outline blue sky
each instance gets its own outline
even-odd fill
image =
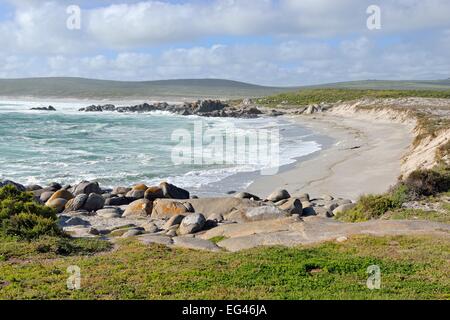
[[[286,86],[369,79],[441,79],[450,77],[450,1],[446,0],[338,0],[211,0],[183,1],[69,0],[0,0],[0,78],[55,76],[74,76],[105,79],[128,80],[151,80],[185,78],[223,78],[268,85]],[[380,8],[381,29],[371,30],[367,29],[367,8],[374,4]],[[69,5],[78,5],[81,11],[79,30],[67,29],[67,21],[70,17],[66,10]]]

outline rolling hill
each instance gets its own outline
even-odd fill
[[[237,81],[214,79],[192,79],[149,81],[119,81],[64,77],[48,78],[0,79],[0,96],[7,97],[65,98],[98,99],[146,99],[160,97],[171,97],[191,99],[196,98],[236,98],[268,96],[284,92],[298,91],[302,89],[321,88],[373,89],[420,90],[450,90],[450,79],[443,80],[415,81],[397,81],[371,80],[335,83],[299,87],[273,87],[256,85]]]

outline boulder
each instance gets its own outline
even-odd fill
[[[192,206],[189,202],[185,204],[181,202],[167,199],[159,199],[154,201],[153,209],[152,214],[152,218],[157,219],[166,218],[170,218],[177,215],[186,215],[187,213],[194,212]]]
[[[26,187],[21,184],[15,182],[10,180],[7,180],[0,182],[0,188],[9,185],[13,186],[18,190],[24,192],[26,191]]]
[[[296,194],[291,197],[293,197],[299,199],[302,203],[305,202],[309,202],[310,200],[310,195],[307,193],[302,193],[300,194]]]
[[[64,199],[68,201],[75,197],[69,191],[61,189],[61,190],[56,191],[49,199],[48,201],[51,201],[55,199]]]
[[[311,216],[315,216],[316,214],[315,207],[310,206],[308,207],[304,207],[302,213],[302,215],[306,217]]]
[[[113,195],[124,195],[128,193],[130,190],[131,192],[131,188],[123,187],[117,187],[113,188],[113,189],[111,193]]]
[[[164,224],[163,229],[166,230],[167,230],[176,225],[180,225],[182,221],[185,217],[185,215],[174,215],[176,216],[173,216]]]
[[[90,193],[83,207],[83,209],[88,211],[91,212],[93,212],[102,209],[105,203],[105,199],[100,195],[95,193]]]
[[[130,190],[126,195],[127,198],[139,199],[143,199],[144,197],[145,191],[143,190]]]
[[[325,194],[320,197],[325,201],[333,201],[334,199],[331,195]]]
[[[181,235],[193,234],[202,230],[206,222],[206,219],[203,214],[199,213],[192,213],[183,218],[183,219],[178,230],[178,234]]]
[[[127,231],[120,237],[124,238],[128,238],[137,236],[143,234],[143,230],[139,228],[135,228]]]
[[[185,199],[190,199],[190,195],[189,192],[174,185],[170,184],[166,182],[162,182],[159,187],[162,189],[163,194],[165,198],[176,199],[182,200]]]
[[[132,191],[141,191],[145,192],[148,188],[145,184],[138,184],[132,187]]]
[[[35,184],[33,185],[26,186],[26,191],[35,191],[43,189],[41,186]]]
[[[139,199],[129,204],[123,215],[123,217],[134,216],[149,216],[152,214],[153,204],[152,202],[146,199]]]
[[[53,199],[46,202],[46,206],[54,209],[59,213],[63,211],[67,202],[67,200],[62,198],[56,198],[58,199]]]
[[[60,219],[59,223],[58,223],[61,227],[78,226],[86,226],[84,227],[90,226],[90,225],[89,221],[88,221],[76,216],[72,217],[68,217],[67,219]]]
[[[150,200],[154,200],[164,198],[164,194],[163,190],[159,187],[150,187],[145,191],[144,198]]]
[[[255,201],[248,199],[243,199],[231,197],[220,197],[218,198],[209,198],[191,199],[187,201],[179,201],[183,203],[187,203],[191,204],[195,212],[201,212],[204,216],[208,218],[212,215],[221,215],[227,220],[231,213],[237,210],[256,207],[263,205],[265,204],[260,201]]]
[[[88,199],[88,195],[84,194],[79,194],[81,195],[78,195],[74,198],[70,199],[67,203],[64,211],[67,212],[76,211],[82,209],[85,204],[87,199]]]
[[[350,210],[354,208],[357,205],[353,203],[347,203],[349,204],[344,204],[337,207],[337,208],[333,210],[332,214],[335,215],[336,215],[344,211]]]
[[[131,203],[137,199],[132,198],[122,197],[112,197],[114,198],[109,198],[105,200],[105,205],[112,206],[118,206],[127,205]]]
[[[39,198],[42,203],[46,203],[52,196],[55,192],[53,191],[46,191],[40,194],[40,198]]]
[[[228,219],[234,220],[240,222],[247,222],[256,221],[269,220],[281,218],[286,217],[287,213],[274,206],[261,206],[259,207],[247,208],[242,210],[238,210],[231,214]]]
[[[298,199],[290,198],[292,199],[289,199],[283,204],[277,207],[280,209],[286,212],[291,215],[295,214],[302,215],[303,209],[301,201]]]
[[[157,225],[156,224],[152,222],[149,222],[142,225],[141,226],[146,232],[150,233],[154,233],[158,232],[159,229]]]
[[[275,191],[267,197],[268,202],[269,201],[276,202],[286,199],[290,198],[290,195],[288,191],[283,189]]]
[[[259,200],[261,199],[257,196],[250,193],[245,192],[241,192],[234,195],[235,198],[246,199],[253,199],[258,201]]]
[[[92,194],[90,193],[102,194],[102,191],[98,183],[98,182],[81,181],[74,189],[74,195],[85,194]]]
[[[116,218],[120,218],[122,214],[122,210],[118,209],[120,208],[112,207],[107,208],[101,209],[96,211],[97,216],[104,218],[109,218],[107,219]]]
[[[61,189],[62,189],[62,185],[59,183],[55,182],[51,182],[47,188],[48,189],[51,191],[57,191]]]

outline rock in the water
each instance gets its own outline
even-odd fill
[[[298,199],[290,198],[292,199],[289,199],[283,204],[279,206],[279,210],[280,209],[287,212],[287,213],[291,215],[295,214],[302,215],[303,208],[302,205],[301,201]]]
[[[64,211],[67,212],[76,211],[82,209],[88,198],[88,195],[84,194],[79,194],[81,195],[78,195],[74,198],[69,200],[66,205]]]
[[[234,195],[235,198],[246,199],[253,199],[257,201],[261,199],[257,196],[250,193],[245,192],[241,192]]]
[[[290,197],[290,195],[288,191],[283,189],[282,190],[278,190],[269,195],[267,199],[268,201],[277,202],[285,199],[289,199]]]
[[[164,193],[162,189],[158,187],[150,187],[145,191],[144,198],[152,201],[158,199],[164,198]]]
[[[204,226],[206,222],[206,218],[202,214],[198,213],[194,213],[187,215],[182,221],[178,230],[178,234],[180,235],[184,235],[191,234],[201,231]]]
[[[95,193],[90,193],[83,207],[83,209],[84,209],[90,212],[96,211],[102,209],[105,203],[105,199],[100,195]]]
[[[159,199],[154,201],[153,211],[152,214],[152,218],[157,219],[166,218],[170,218],[176,215],[185,215],[193,211],[192,206],[188,203],[184,204],[180,202],[167,199]]]
[[[74,191],[74,195],[84,194],[88,194],[95,193],[100,195],[102,192],[98,182],[81,181],[75,188]]]
[[[58,198],[56,199],[55,199],[47,201],[45,205],[48,207],[55,209],[58,213],[63,211],[67,202],[67,200],[66,199]]]
[[[150,216],[152,213],[153,207],[153,203],[150,201],[146,199],[139,199],[129,204],[123,215],[123,217],[134,216]]]
[[[162,189],[164,197],[166,198],[182,200],[186,199],[190,199],[190,195],[189,192],[166,182],[164,182],[160,184],[160,188]]]
[[[357,205],[353,203],[348,203],[350,204],[344,204],[339,206],[335,209],[333,210],[332,214],[335,215],[336,215],[344,211],[350,210],[354,208]]]
[[[164,225],[163,229],[166,230],[167,230],[176,225],[180,225],[182,221],[185,217],[185,215],[174,215],[176,216],[172,216]]]

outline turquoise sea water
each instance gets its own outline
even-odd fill
[[[295,162],[296,158],[318,151],[322,146],[315,141],[313,133],[286,120],[269,118],[251,119],[222,119],[178,116],[166,113],[138,114],[106,113],[89,113],[77,112],[78,108],[89,105],[89,102],[60,102],[0,101],[0,180],[9,179],[24,184],[46,184],[53,181],[69,184],[77,183],[81,180],[97,180],[103,187],[125,186],[137,183],[156,184],[165,179],[199,194],[205,193],[209,184],[216,183],[229,176],[261,169],[261,163],[231,164],[188,164],[174,165],[171,154],[178,141],[172,140],[172,134],[175,130],[184,129],[193,133],[195,123],[201,121],[203,128],[217,128],[221,126],[232,125],[239,128],[239,134],[245,134],[247,130],[280,128],[280,164],[284,165]],[[30,107],[54,105],[56,112],[30,111]],[[242,189],[252,181],[241,180],[238,185],[228,188]]]

